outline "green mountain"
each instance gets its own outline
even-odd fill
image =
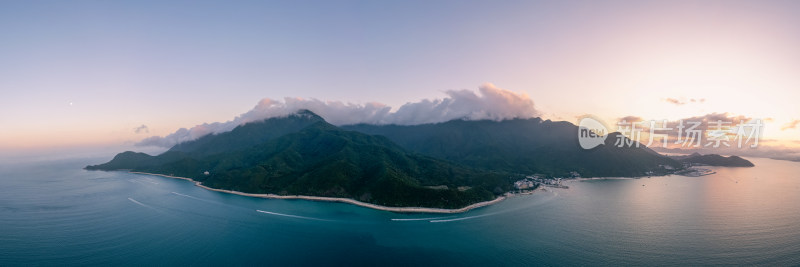
[[[255,144],[259,144],[281,136],[299,131],[315,123],[324,121],[322,118],[312,112],[305,110],[301,110],[287,118],[283,119],[276,118],[248,124],[244,127],[238,127],[230,134],[209,134],[192,141],[177,144],[168,151],[173,152],[183,152],[190,153],[194,155],[209,155],[248,148]]]
[[[577,126],[567,122],[543,121],[539,119],[519,119],[500,121],[468,121],[458,120],[442,123],[411,126],[383,125],[359,125],[336,127],[310,111],[300,111],[289,116],[244,124],[229,132],[207,135],[196,140],[182,143],[157,156],[127,151],[116,155],[110,162],[85,167],[89,170],[128,170],[192,178],[209,187],[252,193],[269,193],[283,195],[304,195],[348,198],[386,206],[409,206],[447,208],[457,208],[492,199],[509,190],[519,174],[541,174],[553,176],[567,176],[574,170],[587,177],[614,176],[636,176],[666,173],[665,164],[680,168],[680,163],[643,147],[618,147],[613,144],[617,139],[627,141],[624,137],[615,133],[608,136],[605,144],[590,150],[580,149],[577,139]]]
[[[306,110],[284,118],[273,118],[240,126],[229,132],[206,136],[197,140],[177,145],[161,155],[153,156],[141,153],[128,152],[120,153],[107,163],[85,167],[90,170],[127,170],[172,175],[191,178],[211,187],[251,193],[271,193],[283,195],[307,195],[350,198],[371,203],[388,206],[412,206],[446,208],[457,208],[496,198],[495,193],[501,193],[510,189],[509,176],[498,172],[479,171],[456,164],[407,151],[386,138],[341,129],[329,124],[316,115]]]
[[[392,125],[370,125],[364,124],[345,126],[343,128],[369,134],[385,136],[408,150],[485,170],[502,171],[514,173],[538,173],[554,176],[566,176],[573,170],[586,177],[641,176],[651,173],[660,174],[668,172],[661,166],[668,165],[677,168],[681,166],[677,161],[661,155],[643,146],[619,147],[614,144],[618,140],[629,141],[618,133],[611,133],[606,140],[606,144],[590,150],[583,150],[579,145],[577,138],[578,127],[568,122],[543,121],[539,118],[496,121],[473,121],[457,120],[441,123],[408,126]]]

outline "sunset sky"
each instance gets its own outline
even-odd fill
[[[483,92],[492,92],[521,101],[533,100],[535,110],[502,110],[511,115],[526,112],[549,119],[576,122],[580,115],[591,114],[609,121],[627,116],[673,120],[719,113],[767,120],[764,137],[786,146],[800,139],[799,109],[800,90],[800,1],[501,1],[204,1],[5,1],[0,4],[0,142],[0,150],[41,149],[60,147],[129,145],[151,136],[164,136],[199,124],[229,121],[253,109],[266,98],[283,103],[285,97],[391,107],[394,112],[405,104],[437,99],[479,96],[488,105],[495,102]]]

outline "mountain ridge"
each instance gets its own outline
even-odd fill
[[[659,165],[669,165],[676,168],[681,165],[673,160],[635,142],[630,146],[618,147],[615,143],[618,136],[624,140],[629,140],[618,133],[610,133],[605,143],[593,149],[585,150],[580,147],[577,138],[578,127],[570,122],[544,120],[537,118],[497,121],[486,120],[478,121],[455,120],[441,123],[408,126],[404,125],[374,125],[362,124],[341,126],[345,129],[386,136],[405,148],[422,154],[484,169],[493,169],[514,172],[540,173],[552,176],[567,176],[571,171],[576,171],[585,176],[603,177],[620,176],[642,176],[651,171],[665,172]]]
[[[345,198],[391,207],[459,208],[496,198],[511,189],[514,180],[527,174],[539,173],[548,176],[564,176],[576,172],[592,176],[639,176],[663,170],[661,166],[675,164],[674,160],[637,148],[615,148],[612,139],[592,150],[581,150],[577,143],[577,126],[567,122],[542,121],[538,118],[501,121],[473,121],[457,120],[424,126],[333,126],[311,111],[301,110],[294,114],[243,124],[228,132],[207,135],[195,140],[176,145],[164,153],[154,156],[129,151],[118,154],[110,161],[102,164],[86,166],[86,170],[126,170],[190,178],[209,187],[258,194],[299,195]]]
[[[132,152],[122,152],[107,163],[85,167],[90,170],[128,170],[185,177],[198,181],[207,186],[250,193],[271,193],[281,195],[304,195],[347,198],[387,206],[413,206],[443,208],[458,208],[484,201],[495,199],[494,189],[499,188],[501,193],[510,189],[505,175],[487,172],[476,172],[470,168],[406,151],[384,137],[343,130],[320,119],[298,130],[285,133],[268,132],[264,135],[273,136],[245,148],[241,145],[229,151],[211,154],[207,151],[218,151],[217,145],[226,146],[228,140],[262,129],[264,125],[280,122],[285,125],[296,125],[304,119],[290,116],[242,125],[230,132],[206,136],[193,144],[183,145],[181,149],[172,149],[158,156]],[[428,188],[446,184],[446,190]]]

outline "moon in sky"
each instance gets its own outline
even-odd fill
[[[69,106],[73,106],[73,102],[69,102]]]

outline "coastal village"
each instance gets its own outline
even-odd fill
[[[569,187],[562,184],[562,181],[569,179],[578,179],[582,177],[577,171],[571,171],[567,177],[548,177],[542,174],[538,174],[528,175],[521,179],[514,182],[513,187],[516,191],[511,194],[528,194],[542,187],[568,189]],[[664,171],[658,172],[649,171],[644,174],[648,177],[655,175],[662,175],[673,174],[691,177],[698,177],[717,173],[712,170],[698,167],[707,165],[695,163],[683,163],[683,168],[677,169],[668,165],[662,165],[658,166]]]
[[[529,193],[543,186],[546,187],[568,189],[569,187],[565,185],[562,185],[562,179],[574,179],[581,178],[580,174],[575,171],[570,172],[568,177],[555,177],[549,178],[542,174],[535,174],[526,176],[522,179],[514,182],[514,187],[517,193]]]

